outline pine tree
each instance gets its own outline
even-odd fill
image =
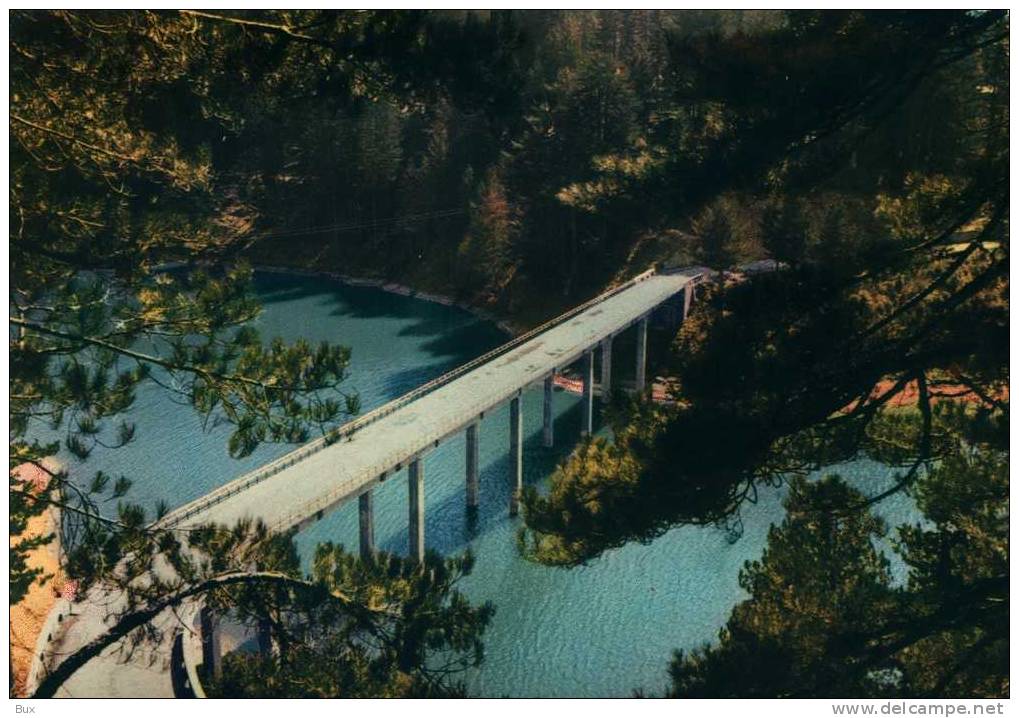
[[[774,203],[769,203],[764,210],[762,218],[762,241],[772,258],[787,264],[794,265],[804,262],[808,255],[808,227],[799,204],[794,198]]]
[[[695,222],[693,228],[697,241],[695,252],[698,260],[713,269],[722,270],[731,268],[736,262],[738,257],[735,247],[737,241],[733,234],[731,224],[725,210],[721,207],[714,205],[707,208]]]

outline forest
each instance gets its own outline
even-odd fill
[[[518,549],[528,560],[570,571],[626,544],[648,543],[679,525],[720,525],[739,535],[742,508],[764,493],[786,487],[784,520],[771,528],[765,553],[738,574],[745,595],[710,645],[674,653],[661,694],[676,697],[1007,697],[1009,693],[1009,110],[1009,17],[1007,11],[328,11],[12,11],[10,15],[9,342],[10,604],[54,578],[29,562],[30,554],[56,540],[80,595],[99,585],[115,585],[124,599],[107,631],[44,675],[32,695],[51,696],[79,669],[117,641],[159,642],[155,617],[194,598],[267,624],[274,648],[263,656],[231,656],[206,689],[214,696],[458,696],[467,692],[459,675],[483,661],[485,631],[499,605],[473,604],[459,591],[475,557],[429,555],[423,565],[388,553],[367,561],[330,542],[319,545],[307,575],[291,540],[255,522],[205,527],[184,540],[131,499],[131,477],[72,477],[46,460],[63,450],[81,458],[131,442],[136,430],[128,413],[140,385],[157,382],[194,409],[197,422],[227,422],[230,456],[241,458],[266,442],[300,444],[361,411],[347,378],[351,347],[261,337],[247,323],[261,311],[251,288],[253,265],[287,266],[390,281],[445,294],[528,329],[650,266],[710,268],[693,311],[655,362],[673,401],[620,397],[610,408],[613,439],[588,439],[525,499]],[[896,469],[886,489],[867,496],[824,468],[864,456]],[[890,526],[874,509],[898,494],[911,497],[925,520]],[[31,534],[28,525],[55,506],[63,517],[55,532]],[[909,574],[895,581],[877,538],[887,538]],[[35,423],[66,427],[57,444],[33,439]],[[771,259],[776,270],[750,275],[742,267]],[[11,669],[11,696],[25,689]]]

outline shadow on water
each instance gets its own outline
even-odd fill
[[[426,530],[433,529],[434,541],[429,542],[426,535],[426,545],[445,556],[461,552],[471,543],[509,519],[509,507],[513,490],[509,449],[509,425],[505,429],[505,449],[497,460],[491,463],[480,474],[481,501],[477,511],[470,515],[466,508],[466,486],[434,507],[431,522],[426,517]],[[556,467],[568,458],[580,441],[581,407],[579,403],[558,416],[555,425],[557,443],[549,449],[543,445],[543,432],[541,426],[526,436],[523,443],[524,486],[533,486],[540,483],[553,473]],[[461,517],[460,531],[452,531],[442,525],[443,517],[457,515]]]
[[[321,295],[325,297],[331,294],[338,294],[335,290],[338,285],[331,286],[328,281],[301,277],[292,277],[287,275],[255,273],[254,286],[260,302],[264,305],[276,304],[282,302],[295,301]],[[335,297],[339,303],[339,297]]]
[[[444,374],[463,363],[457,360],[452,360],[441,362],[398,370],[387,374],[374,386],[375,390],[382,393],[387,401],[393,400],[417,388],[423,384]]]
[[[469,342],[479,349],[476,354],[480,355],[506,342],[508,338],[500,331],[494,328],[488,323],[473,318],[470,323],[452,323],[440,320],[424,320],[399,331],[399,336],[423,336],[432,338],[418,346],[423,350],[434,356],[459,356],[461,348]]]
[[[332,305],[331,316],[348,316],[352,318],[374,319],[379,318],[417,318],[427,306],[412,298],[385,291],[377,287],[365,287],[347,284],[326,277],[304,276],[270,272],[256,274],[254,282],[259,298],[264,306],[321,297],[321,306]]]
[[[411,321],[396,332],[399,337],[420,337],[428,339],[417,348],[433,356],[449,356],[465,361],[463,347],[472,346],[472,355],[479,355],[505,342],[508,337],[499,329],[462,308],[447,306],[385,291],[375,287],[363,287],[342,284],[327,278],[293,276],[282,274],[257,274],[254,283],[263,304],[270,305],[318,298],[318,305],[331,316],[360,320],[380,320]]]
[[[397,330],[396,337],[418,337],[427,339],[417,347],[433,356],[464,357],[463,347],[472,346],[472,356],[480,355],[506,342],[509,338],[504,332],[490,322],[481,319],[464,309],[442,305],[400,295],[382,293],[376,289],[353,288],[362,292],[353,292],[342,310],[334,310],[333,314],[355,319],[385,319],[414,320]]]

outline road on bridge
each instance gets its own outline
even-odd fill
[[[517,394],[520,390],[571,364],[605,338],[617,334],[681,291],[695,277],[692,273],[652,274],[527,341],[346,437],[313,453],[282,470],[219,500],[199,499],[173,513],[187,515],[187,519],[172,522],[182,528],[211,522],[230,525],[243,518],[258,518],[276,530],[288,529],[346,502],[377,484],[382,474],[400,466]]]

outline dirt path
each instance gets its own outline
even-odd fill
[[[26,596],[18,605],[10,607],[9,614],[10,640],[10,651],[15,695],[22,695],[37,638],[49,612],[55,602],[62,583],[59,573],[59,550],[57,538],[48,544],[38,548],[29,555],[28,566],[42,568],[44,576],[51,576],[41,585],[37,582],[31,586]],[[56,531],[55,514],[49,510],[42,514],[31,518],[25,533],[25,537],[49,534]],[[44,490],[49,480],[48,474],[37,467],[29,465],[23,465],[14,470],[21,476],[34,483],[37,490]],[[10,537],[11,546],[22,537]],[[53,469],[56,465],[47,467]]]

